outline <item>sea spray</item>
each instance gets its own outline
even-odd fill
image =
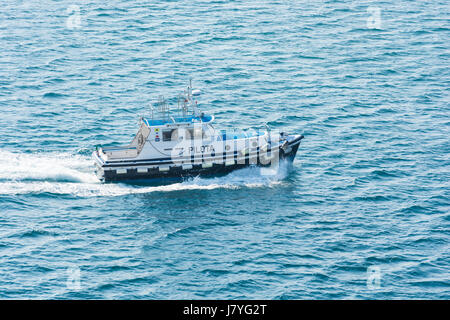
[[[227,189],[268,187],[280,183],[286,176],[288,172],[287,164],[282,161],[276,171],[267,172],[258,167],[249,167],[232,172],[225,176],[206,178],[195,177],[179,183],[157,186],[138,186],[124,183],[110,184],[101,183],[94,174],[92,161],[88,156],[74,155],[67,153],[13,153],[8,151],[0,150],[0,160],[2,164],[0,176],[0,194],[8,195],[23,194],[43,194],[70,195],[78,197],[109,196],[113,197],[131,194],[141,194],[155,192],[169,192],[185,190],[209,190],[221,188]]]

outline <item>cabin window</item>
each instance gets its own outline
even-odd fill
[[[188,130],[187,128],[186,139],[194,140],[195,139],[201,139],[206,137],[205,134],[205,132],[201,129],[203,128],[193,128],[195,129],[190,128]]]
[[[173,129],[169,130],[164,130],[163,133],[163,141],[174,141],[178,139],[178,134],[177,129]]]

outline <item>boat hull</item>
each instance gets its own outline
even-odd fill
[[[163,159],[157,160],[126,163],[105,163],[101,161],[99,156],[94,151],[94,158],[96,161],[96,172],[99,179],[105,182],[147,180],[170,181],[178,181],[193,177],[200,176],[204,177],[209,176],[214,176],[226,174],[235,170],[251,166],[268,167],[276,165],[281,161],[287,161],[292,162],[296,155],[301,141],[304,137],[299,135],[293,137],[284,144],[270,150],[269,154],[272,155],[272,160],[268,161],[258,153],[254,158],[250,154],[246,157],[239,157],[235,155],[231,160],[224,155],[217,161],[206,163],[200,161],[187,164],[185,163],[181,164],[174,162],[167,163],[168,159]]]

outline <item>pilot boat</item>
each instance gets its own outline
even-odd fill
[[[191,177],[225,174],[234,170],[250,166],[254,166],[276,168],[281,161],[293,162],[303,136],[297,134],[293,135],[282,132],[271,130],[266,126],[265,130],[252,130],[236,131],[216,130],[213,126],[214,116],[205,114],[199,110],[197,98],[200,94],[200,90],[194,90],[191,83],[178,98],[178,108],[171,111],[166,101],[161,96],[156,110],[151,106],[151,117],[140,117],[140,127],[136,135],[128,145],[111,147],[97,147],[93,154],[98,178],[102,181],[107,182],[111,181],[161,179],[166,180],[176,179],[181,180]]]

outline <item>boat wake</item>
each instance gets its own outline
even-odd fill
[[[209,190],[221,188],[226,189],[269,187],[280,184],[287,175],[290,169],[288,164],[281,164],[277,170],[265,169],[253,167],[236,170],[225,176],[209,178],[196,177],[183,182],[159,186],[139,186],[122,183],[112,184],[101,183],[94,174],[94,167],[92,159],[88,156],[65,153],[16,153],[0,150],[0,195],[45,194],[67,195],[77,197],[107,197],[122,196],[130,194],[142,194],[154,192],[169,192],[187,190]]]

